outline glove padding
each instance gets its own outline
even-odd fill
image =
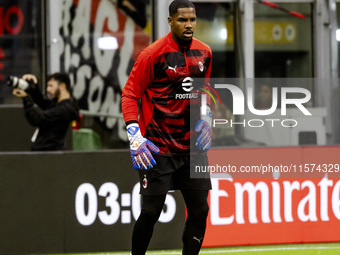
[[[136,170],[141,169],[146,170],[152,168],[156,163],[151,153],[151,152],[155,153],[159,153],[159,148],[156,146],[150,141],[142,136],[139,127],[137,123],[133,123],[133,124],[128,125],[127,130],[128,137],[130,142],[130,147],[131,157],[133,164],[133,165]]]
[[[209,106],[206,107],[206,112],[198,122],[196,125],[195,130],[196,132],[200,133],[199,138],[198,136],[196,144],[200,150],[204,150],[207,151],[209,150],[212,143],[212,131],[211,126],[212,118],[211,111]]]
[[[195,131],[201,134],[198,136],[196,144],[200,150],[204,150],[207,151],[209,150],[212,143],[212,132],[211,127],[208,122],[203,119],[200,119],[197,124],[195,128]]]

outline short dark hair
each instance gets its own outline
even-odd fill
[[[178,9],[181,8],[194,8],[195,10],[195,6],[191,1],[187,0],[174,0],[169,6],[169,16],[171,16],[171,17],[176,14]]]
[[[48,76],[47,81],[50,81],[52,79],[56,80],[59,83],[57,84],[65,83],[67,91],[71,93],[72,92],[70,79],[68,74],[60,72],[56,72]]]

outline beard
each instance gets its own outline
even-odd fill
[[[181,46],[185,46],[185,47],[190,45],[192,41],[192,38],[183,37],[179,37],[181,38],[178,38],[179,44]]]
[[[53,96],[51,93],[47,93],[47,97],[51,100],[55,102],[57,102],[60,96],[60,91],[59,87],[58,87]]]

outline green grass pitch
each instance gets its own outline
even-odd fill
[[[315,244],[296,244],[276,245],[250,246],[228,247],[204,248],[201,250],[200,255],[211,255],[215,254],[222,255],[340,255],[340,243],[317,243]],[[161,251],[151,251],[147,252],[147,255],[180,255],[182,251],[178,250],[163,250]],[[88,253],[66,254],[69,255],[130,255],[130,252],[107,252],[103,253]]]

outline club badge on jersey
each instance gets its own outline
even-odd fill
[[[156,163],[151,153],[157,153],[159,152],[159,148],[150,141],[142,136],[139,127],[137,123],[133,123],[127,126],[127,132],[128,138],[130,142],[130,146],[131,160],[132,158],[133,165],[136,170],[141,169],[146,170],[152,168]]]

